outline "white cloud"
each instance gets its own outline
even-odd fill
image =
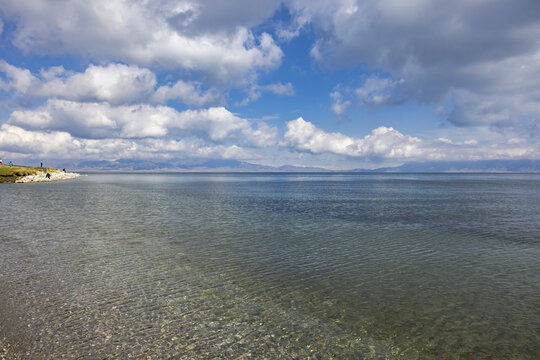
[[[15,22],[16,28],[14,33],[13,44],[26,53],[53,55],[64,53],[105,61],[121,61],[144,66],[157,66],[174,70],[180,69],[199,72],[213,82],[227,85],[249,83],[259,70],[272,69],[280,65],[283,54],[270,35],[265,33],[256,38],[246,26],[229,26],[221,27],[207,26],[207,31],[200,21],[217,6],[211,3],[203,5],[187,1],[177,3],[163,2],[150,2],[142,0],[96,0],[91,2],[34,0],[9,0],[3,2],[1,13]],[[214,14],[214,23],[220,23],[237,8],[230,11]],[[262,19],[266,14],[270,15],[276,3],[255,17]],[[245,25],[254,25],[249,19],[250,14],[246,14]],[[185,25],[179,26],[178,21]]]
[[[176,128],[194,131],[205,132],[211,140],[218,141],[226,140],[232,138],[243,143],[248,143],[255,146],[272,146],[276,141],[277,133],[277,129],[270,127],[264,123],[260,122],[257,129],[252,128],[251,124],[248,120],[240,118],[222,107],[217,107],[204,110],[189,110],[179,113],[173,124]]]
[[[6,80],[2,80],[0,77],[0,89],[7,91],[14,89],[15,91],[25,92],[32,89],[34,84],[39,81],[26,69],[22,69],[11,65],[0,59],[0,73],[5,73]]]
[[[199,87],[195,84],[180,80],[171,86],[160,86],[152,96],[151,100],[158,103],[165,103],[170,100],[178,100],[187,105],[203,106],[223,102],[222,95],[214,91],[202,92]]]
[[[289,82],[285,84],[280,83],[276,83],[262,86],[258,87],[262,90],[268,91],[273,93],[277,95],[292,96],[294,96],[295,93],[293,85]]]
[[[313,153],[322,153],[327,152],[355,157],[371,157],[394,158],[405,159],[422,155],[420,139],[402,134],[390,127],[380,127],[373,130],[371,134],[367,135],[361,139],[351,137],[338,133],[328,133],[318,128],[310,122],[299,118],[287,123],[286,130],[283,140],[283,145],[288,146],[303,151],[307,151]]]
[[[150,70],[133,66],[129,66],[121,64],[110,64],[104,67],[100,66],[91,65],[82,73],[62,73],[60,69],[51,74],[51,70],[42,72],[45,81],[41,82],[37,88],[29,91],[31,93],[41,97],[50,97],[81,101],[106,101],[112,104],[134,103],[142,101],[151,95],[156,85],[155,75]]]
[[[75,136],[85,138],[104,138],[113,137],[128,138],[161,137],[171,135],[178,131],[196,135],[201,135],[213,141],[220,142],[233,141],[254,146],[272,146],[276,141],[277,129],[270,127],[263,122],[259,122],[257,128],[253,127],[251,122],[235,115],[222,107],[217,107],[199,110],[188,110],[181,112],[166,106],[136,105],[112,106],[107,103],[82,103],[63,100],[49,100],[46,104],[34,110],[19,110],[12,113],[8,121],[11,124],[31,129],[47,129],[61,131],[66,131]]]
[[[281,145],[297,151],[315,154],[323,154],[327,153],[365,159],[374,159],[385,162],[394,161],[463,160],[500,159],[525,158],[537,158],[540,151],[540,144],[528,143],[522,139],[513,138],[497,142],[481,143],[473,138],[460,142],[455,142],[443,136],[433,140],[423,140],[419,138],[405,135],[390,127],[381,126],[362,138],[356,138],[337,133],[328,133],[318,128],[310,122],[299,118],[287,123],[285,132]]]
[[[480,144],[474,141],[454,142],[450,139],[422,140],[401,134],[392,128],[382,127],[375,129],[368,135],[362,138],[349,137],[339,133],[327,133],[300,118],[287,124],[287,131],[281,144],[297,152],[295,164],[302,165],[302,152],[306,152],[313,166],[319,164],[319,160],[327,155],[335,156],[332,161],[337,163],[343,159],[377,159],[379,164],[398,164],[403,161],[507,159],[518,158],[537,158],[540,148],[540,144],[530,144],[524,139],[513,138],[498,143]],[[166,139],[158,138],[126,139],[118,138],[88,139],[76,137],[64,131],[28,130],[15,125],[3,124],[0,128],[0,151],[11,157],[94,160],[141,159],[179,159],[196,158],[219,159],[253,159],[260,158],[260,154],[237,145],[212,144],[200,139]]]
[[[80,149],[81,143],[76,140],[67,132],[34,132],[25,130],[19,127],[7,124],[3,124],[0,128],[0,150],[16,153],[39,153],[44,154],[59,155],[71,153]]]
[[[18,155],[60,159],[74,159],[113,160],[125,158],[130,159],[162,158],[179,157],[183,158],[240,159],[253,158],[257,155],[236,145],[212,145],[199,140],[186,141],[182,140],[147,139],[133,140],[113,138],[101,139],[84,139],[73,137],[69,133],[61,131],[29,131],[17,126],[3,124],[0,128],[0,150]]]
[[[0,73],[5,73],[6,81],[0,81],[0,89],[6,91],[13,90],[28,95],[45,98],[56,98],[77,101],[104,101],[113,105],[154,102],[165,103],[169,100],[178,100],[187,105],[203,106],[222,102],[222,96],[215,91],[202,92],[199,85],[179,80],[174,86],[162,86],[155,90],[157,82],[155,74],[147,69],[136,66],[111,63],[105,66],[89,65],[87,69],[81,73],[67,71],[61,66],[42,69],[38,75],[31,74],[29,70],[15,67],[0,59]]]
[[[350,106],[351,102],[350,100],[343,100],[343,95],[337,90],[330,93],[330,96],[333,100],[334,101],[331,107],[333,112],[338,116],[341,117],[345,116],[347,108]]]

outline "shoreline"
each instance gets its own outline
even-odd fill
[[[6,165],[0,164],[0,183],[29,183],[46,182],[68,180],[77,178],[85,175],[75,172],[65,172],[65,169],[61,170],[51,167],[44,168],[42,167],[33,167],[17,165]]]
[[[81,177],[86,176],[79,173],[71,172],[56,171],[52,171],[48,173],[50,174],[50,178],[46,177],[47,172],[39,172],[35,174],[23,176],[17,179],[14,183],[29,183],[48,182],[61,181],[65,180],[69,180]]]

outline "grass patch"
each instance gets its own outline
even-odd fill
[[[5,182],[14,182],[20,177],[29,175],[33,175],[39,172],[50,172],[58,170],[51,167],[46,168],[19,166],[0,165],[0,183]]]

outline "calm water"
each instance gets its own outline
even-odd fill
[[[95,174],[78,180],[45,184],[5,184],[0,187],[0,333],[26,358],[160,358],[205,359],[209,358],[330,359],[334,358],[421,359],[537,359],[540,353],[540,175],[448,174],[413,175],[401,174],[366,175],[358,174]]]

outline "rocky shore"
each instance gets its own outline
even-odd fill
[[[46,182],[65,180],[73,179],[82,176],[81,174],[73,172],[68,172],[51,167],[44,168],[42,167],[33,167],[17,165],[6,165],[0,164],[0,183],[23,183]]]
[[[57,171],[49,172],[50,178],[47,177],[47,172],[39,172],[35,174],[23,176],[19,178],[14,182],[18,183],[25,183],[46,182],[66,180],[77,178],[84,175],[78,174],[80,173]]]

